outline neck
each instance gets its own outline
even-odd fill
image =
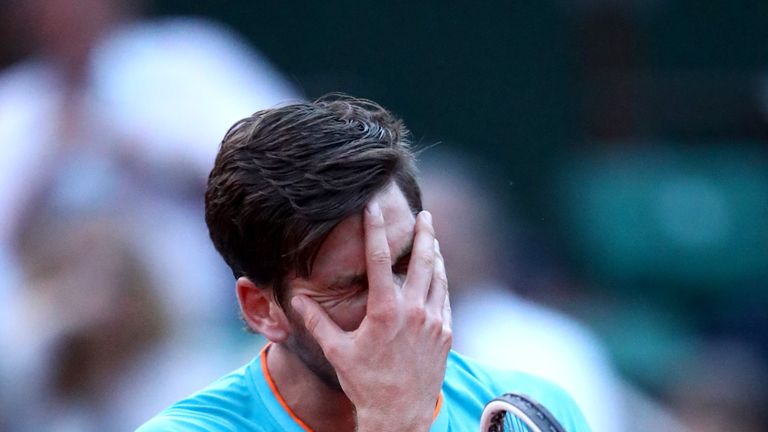
[[[294,414],[315,432],[332,431],[355,431],[355,423],[354,406],[343,392],[328,386],[313,373],[306,366],[297,356],[281,344],[274,344],[268,349],[267,362],[267,367],[278,391],[288,406]]]

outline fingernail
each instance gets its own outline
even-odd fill
[[[431,213],[427,210],[423,210],[422,212],[426,222],[430,224],[432,223],[432,217]]]
[[[438,253],[440,253],[440,248],[439,241],[435,238],[434,240],[435,248]]]
[[[377,200],[371,200],[373,201],[369,202],[366,208],[369,214],[373,216],[377,216],[381,214],[381,210]]]
[[[296,296],[291,299],[291,304],[294,309],[301,315],[303,316],[303,315],[305,308],[305,304],[304,299],[298,296]]]

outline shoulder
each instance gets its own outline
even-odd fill
[[[252,362],[222,377],[205,388],[174,404],[138,428],[136,432],[205,431],[225,431],[250,430],[259,431],[264,429],[255,423],[252,414],[259,411],[260,402],[253,388],[252,378],[250,377]]]
[[[543,378],[528,373],[491,367],[451,351],[449,356],[444,389],[447,397],[452,397],[463,409],[472,411],[472,415],[478,416],[485,404],[492,399],[506,393],[512,392],[525,394],[546,407],[569,432],[586,432],[590,430],[580,410],[570,395],[559,386]]]

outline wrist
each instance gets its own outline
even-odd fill
[[[420,431],[428,431],[431,425],[432,417],[432,413],[421,414],[415,413],[410,414],[404,411],[399,411],[396,413],[387,413],[379,409],[367,409],[365,410],[356,410],[356,421],[357,425],[356,432],[383,432]]]

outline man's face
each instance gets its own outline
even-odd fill
[[[315,300],[342,330],[351,331],[356,330],[366,315],[367,297],[367,280],[363,222],[361,213],[345,218],[329,235],[319,249],[311,274],[307,279],[291,277],[286,280],[287,289],[286,314],[293,328],[285,346],[299,357],[307,367],[329,386],[341,390],[334,370],[325,357],[319,345],[306,329],[301,318],[290,306],[290,299],[299,293]],[[400,285],[407,270],[411,250],[415,219],[405,198],[398,186],[393,183],[375,196],[382,210],[396,283]]]

